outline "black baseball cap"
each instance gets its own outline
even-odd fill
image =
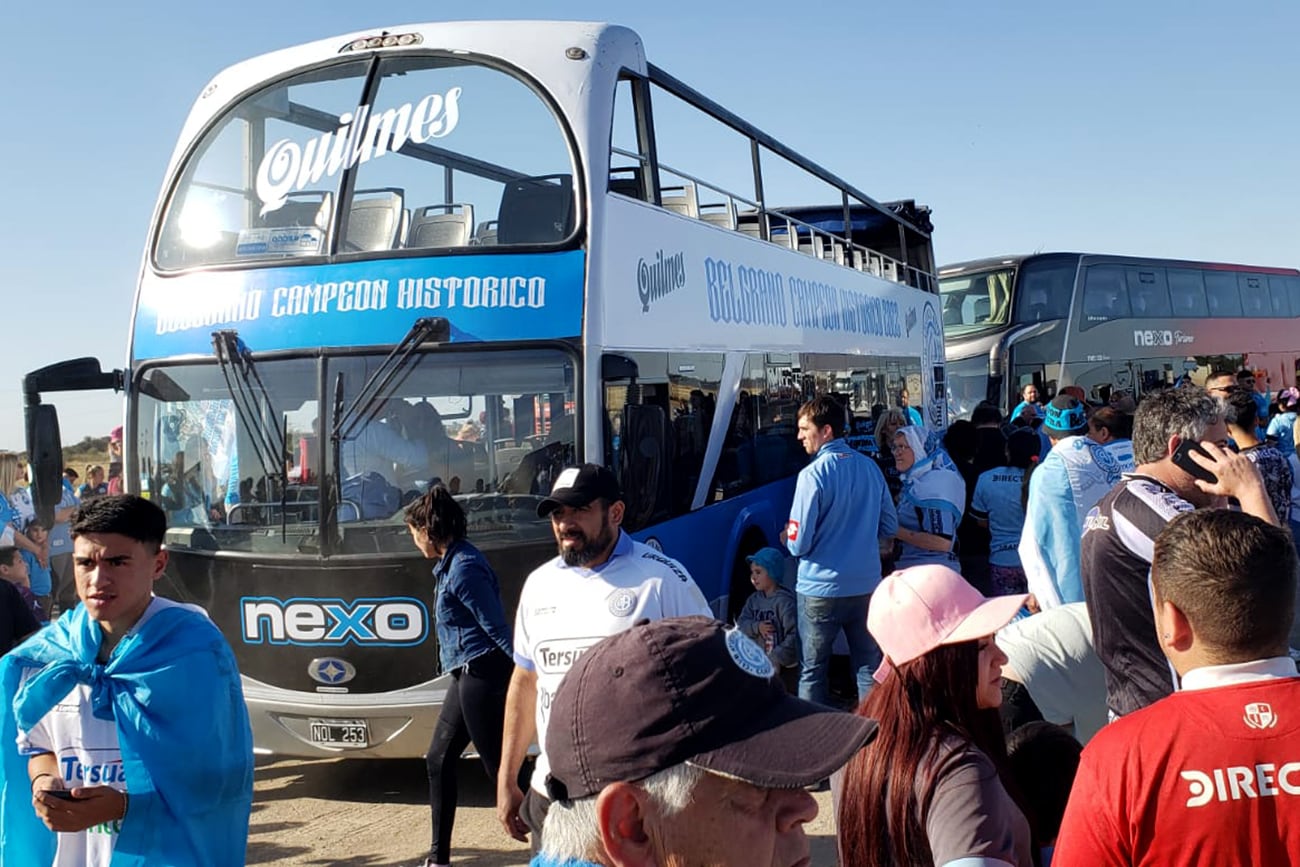
[[[612,502],[622,499],[620,487],[614,474],[604,466],[588,463],[564,468],[556,478],[549,496],[542,500],[537,507],[537,515],[543,518],[548,517],[552,511],[561,506],[581,507],[601,497]]]
[[[763,649],[745,635],[705,616],[643,621],[595,645],[581,656],[563,679],[553,700],[545,741],[550,770],[545,786],[551,800],[567,801],[595,795],[611,782],[634,782],[681,763],[764,788],[789,789],[805,787],[829,777],[877,734],[877,722],[788,695]]]

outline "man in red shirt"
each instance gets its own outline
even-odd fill
[[[1053,867],[1124,865],[1277,865],[1291,863],[1300,849],[1300,677],[1287,651],[1296,587],[1297,556],[1287,532],[1250,515],[1223,509],[1189,512],[1174,519],[1156,539],[1152,569],[1156,631],[1161,648],[1182,681],[1179,691],[1105,727],[1085,749],[1057,842]]]

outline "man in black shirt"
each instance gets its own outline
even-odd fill
[[[29,635],[38,629],[39,625],[32,611],[15,586],[7,581],[0,580],[0,655],[6,653]]]
[[[1097,653],[1106,670],[1107,706],[1114,716],[1126,715],[1173,692],[1175,678],[1157,642],[1148,579],[1156,536],[1175,515],[1196,509],[1226,507],[1228,498],[1237,498],[1243,511],[1279,526],[1260,472],[1247,457],[1228,451],[1222,404],[1199,387],[1182,387],[1146,397],[1140,405],[1135,418],[1133,442],[1136,471],[1126,475],[1086,516],[1081,546],[1083,586]],[[1214,484],[1196,478],[1173,462],[1172,456],[1184,438],[1199,441],[1210,458],[1193,453],[1191,458],[1218,478]]]

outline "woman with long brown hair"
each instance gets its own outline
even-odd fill
[[[1034,864],[1029,826],[1006,781],[1004,737],[997,709],[1001,702],[1001,668],[1007,659],[994,642],[993,633],[1014,618],[1026,596],[984,597],[951,569],[937,564],[904,569],[885,578],[871,597],[868,628],[880,646],[886,661],[876,673],[878,684],[857,711],[879,722],[879,734],[870,748],[858,753],[845,768],[838,818],[841,864],[845,867],[883,867],[961,863],[989,867],[1030,867]]]

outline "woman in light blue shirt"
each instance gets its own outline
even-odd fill
[[[972,500],[971,511],[973,517],[990,531],[990,575],[993,593],[1001,595],[1027,592],[1027,580],[1019,558],[1018,548],[1025,519],[1029,477],[1039,458],[1039,444],[1037,435],[1027,430],[1018,430],[1008,438],[1005,465],[985,472],[978,479]]]
[[[942,449],[938,432],[915,426],[905,426],[895,436],[892,452],[904,483],[897,507],[898,569],[928,563],[942,564],[957,572],[959,565],[953,549],[956,533],[965,506],[965,483],[954,463]]]

